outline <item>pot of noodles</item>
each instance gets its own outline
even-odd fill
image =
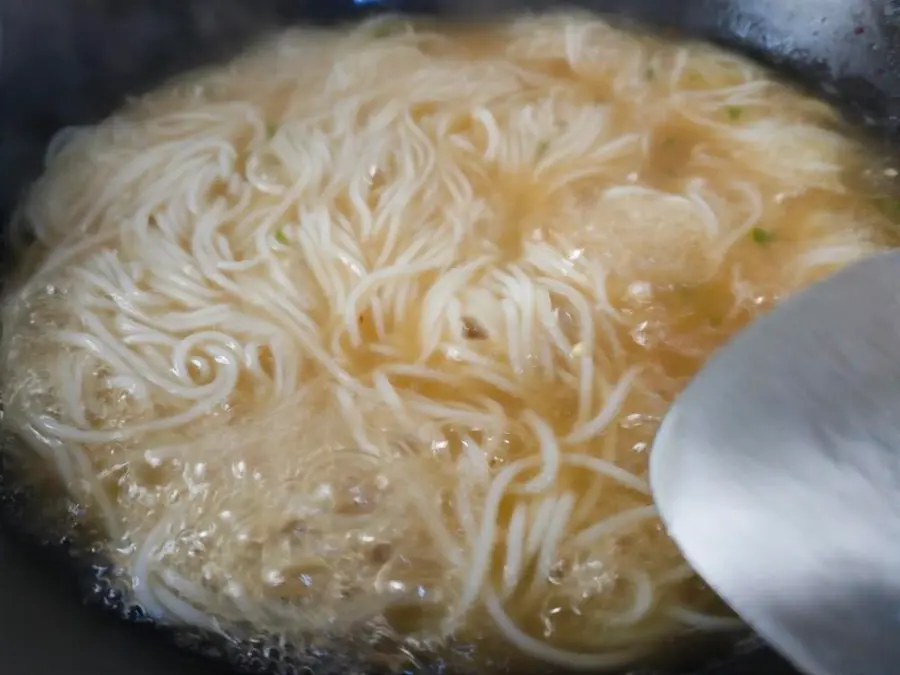
[[[850,263],[898,244],[897,165],[844,114],[891,130],[890,19],[886,3],[819,2],[782,9],[774,3],[605,3],[637,20],[557,7],[477,17],[449,6],[415,17],[379,11],[345,25],[267,27],[224,58],[167,74],[106,115],[58,130],[47,145],[41,175],[20,197],[10,224],[0,347],[5,527],[0,563],[4,621],[2,671],[11,675],[67,665],[69,673],[133,672],[372,673],[697,673],[792,672],[759,644],[684,561],[657,518],[647,480],[647,462],[655,431],[670,402],[717,347],[784,297]],[[114,625],[72,604],[63,569],[74,570],[84,597],[115,617]],[[63,565],[27,557],[22,532],[64,553]],[[165,637],[210,659],[198,663],[165,648]],[[16,655],[23,644],[47,644],[46,654]]]

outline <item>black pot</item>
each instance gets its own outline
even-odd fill
[[[130,94],[147,88],[173,72],[229,54],[270,25],[302,21],[329,22],[387,9],[465,18],[527,7],[539,9],[559,4],[551,0],[387,0],[378,7],[360,0],[25,0],[0,0],[0,221],[5,222],[23,186],[38,174],[42,148],[53,131],[64,125],[98,121]],[[579,0],[578,5],[708,38],[756,57],[836,103],[848,116],[888,144],[900,137],[900,0]],[[84,607],[83,580],[60,552],[39,547],[8,523],[0,530],[0,673],[7,675],[225,675],[222,664],[175,648],[167,635],[151,626],[124,622],[109,613]],[[790,675],[796,672],[770,650],[758,644],[692,675]],[[323,664],[322,672],[335,672],[335,664]]]

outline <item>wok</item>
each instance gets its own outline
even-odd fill
[[[0,218],[5,223],[23,187],[39,173],[42,149],[52,132],[62,126],[97,121],[110,112],[126,95],[144,90],[169,74],[202,62],[224,58],[271,25],[301,22],[332,22],[387,8],[453,18],[482,18],[511,9],[553,7],[550,0],[270,0],[0,0]],[[715,40],[763,61],[838,104],[845,113],[884,143],[893,143],[900,132],[900,0],[581,0],[580,6]],[[173,637],[154,627],[124,622],[107,612],[84,606],[84,579],[60,551],[41,547],[21,531],[7,507],[0,530],[0,673],[7,675],[207,675],[231,672],[215,661],[175,647]],[[723,660],[687,671],[693,675],[790,675],[795,671],[765,646],[752,642]],[[323,656],[319,668],[304,670],[311,675],[341,671],[335,656]],[[258,665],[246,660],[242,666],[254,671]],[[105,604],[94,592],[93,604]]]

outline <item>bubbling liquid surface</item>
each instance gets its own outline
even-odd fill
[[[718,345],[789,292],[896,242],[889,184],[894,175],[845,132],[832,110],[771,79],[766,71],[719,49],[630,32],[580,14],[525,18],[477,30],[447,30],[384,19],[344,32],[287,32],[223,68],[195,73],[145,97],[98,127],[67,132],[51,150],[46,172],[20,213],[38,237],[4,303],[2,359],[5,430],[25,442],[9,450],[39,485],[51,475],[65,486],[60,500],[99,530],[120,586],[155,620],[241,636],[257,631],[312,646],[349,633],[386,637],[398,645],[396,669],[425,653],[487,666],[508,661],[599,671],[629,665],[680,633],[736,630],[740,626],[692,574],[658,522],[646,478],[648,449],[667,405]]]

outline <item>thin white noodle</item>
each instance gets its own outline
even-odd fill
[[[560,464],[560,451],[556,437],[550,425],[538,417],[534,412],[529,410],[523,414],[522,421],[531,428],[539,444],[540,453],[542,464],[540,474],[524,485],[522,489],[527,492],[536,493],[542,492],[548,489],[556,479]]]
[[[575,496],[571,493],[565,493],[556,503],[544,534],[538,554],[538,558],[534,578],[535,583],[532,592],[536,592],[541,584],[545,583],[550,576],[554,565],[557,559],[559,544],[563,540],[567,526],[575,501]]]
[[[586,468],[600,475],[611,479],[640,493],[650,495],[650,490],[647,481],[629,472],[606,460],[582,454],[565,454],[563,458],[563,464]]]
[[[634,597],[630,607],[608,618],[610,625],[619,626],[632,626],[640,622],[646,617],[653,607],[655,599],[654,586],[653,582],[648,574],[639,570],[629,570],[626,575],[631,581],[634,587]]]
[[[536,554],[540,548],[553,514],[556,508],[557,498],[548,496],[541,500],[531,525],[528,532],[528,537],[525,545],[526,555],[530,558]]]
[[[379,622],[392,604],[441,602],[448,615],[431,637],[450,645],[484,604],[502,636],[528,655],[562,668],[591,669],[630,664],[663,624],[730,631],[736,621],[671,604],[693,572],[681,560],[645,561],[617,541],[635,532],[660,539],[642,455],[630,449],[649,429],[618,422],[627,405],[654,418],[685,374],[661,353],[699,359],[708,337],[725,337],[697,311],[683,325],[665,299],[686,286],[722,285],[726,320],[748,313],[829,270],[883,248],[870,215],[843,178],[856,146],[834,129],[834,114],[780,85],[740,57],[625,32],[588,15],[560,14],[512,20],[475,52],[452,36],[411,24],[370,23],[346,32],[289,32],[250,50],[227,67],[199,72],[134,102],[101,125],[58,133],[48,148],[45,174],[25,199],[14,228],[31,228],[38,240],[25,272],[4,294],[0,342],[5,426],[25,441],[8,452],[46,464],[109,536],[110,557],[132,580],[132,596],[155,620],[219,630],[240,625],[303,638]],[[539,640],[516,625],[561,593],[582,616],[584,653],[557,648],[558,633]],[[615,612],[587,611],[580,565],[590,575],[616,555]],[[617,651],[604,643],[605,626],[626,630],[636,649]],[[835,214],[811,206],[821,192],[848,208]],[[749,234],[756,227],[775,228],[772,246],[759,246]],[[767,259],[765,280],[749,265]],[[665,133],[683,148],[667,151]]]
[[[640,369],[635,367],[630,369],[621,377],[607,397],[599,413],[585,424],[575,429],[564,439],[567,444],[575,444],[582,443],[600,434],[616,417],[619,413],[622,405],[627,397],[635,380],[640,373]]]
[[[598,522],[579,532],[570,540],[573,546],[581,546],[591,543],[620,529],[640,522],[644,520],[657,517],[658,513],[656,507],[651,505],[623,511]]]
[[[736,617],[717,616],[697,611],[681,606],[672,606],[665,611],[674,619],[695,629],[706,631],[725,631],[727,632],[745,629],[746,625]]]
[[[507,547],[503,570],[503,588],[502,595],[507,596],[514,591],[520,580],[525,562],[524,542],[527,512],[525,505],[520,503],[516,506],[509,524],[506,536]]]
[[[526,654],[545,662],[563,667],[587,671],[622,666],[634,661],[640,654],[639,649],[625,649],[594,654],[580,653],[556,648],[527,634],[516,625],[504,609],[498,596],[491,588],[484,590],[485,604],[489,614],[507,639]]]
[[[445,630],[449,632],[476,601],[489,571],[490,561],[496,537],[497,519],[500,502],[508,487],[517,476],[535,465],[535,458],[528,458],[517,461],[502,469],[494,478],[484,498],[484,507],[482,511],[480,530],[473,546],[466,576],[457,606],[444,622]]]

